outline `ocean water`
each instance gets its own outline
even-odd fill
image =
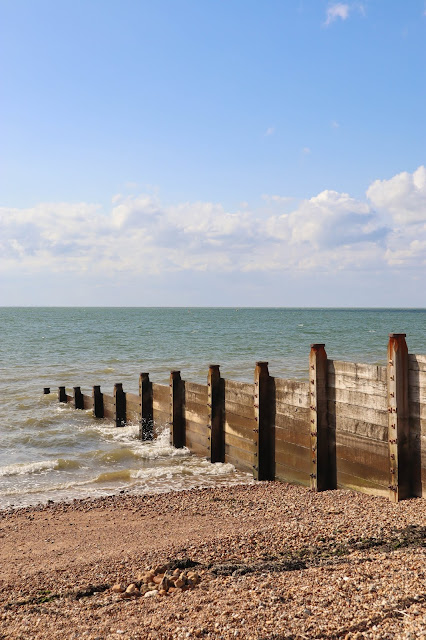
[[[115,382],[122,382],[125,391],[137,393],[139,372],[148,371],[153,382],[167,383],[171,369],[179,369],[183,379],[205,383],[209,364],[220,364],[222,376],[230,379],[252,381],[256,360],[268,360],[271,376],[307,378],[310,343],[324,342],[329,358],[385,365],[389,332],[406,333],[409,352],[426,354],[426,310],[354,309],[138,308],[0,308],[0,411],[0,508],[124,492],[155,492],[251,481],[250,477],[227,464],[211,464],[183,450],[170,448],[167,425],[160,425],[154,442],[139,442],[137,424],[117,429],[109,420],[94,420],[89,412],[78,411],[57,402],[57,387],[63,385],[70,389],[78,384],[86,394],[97,383],[105,393],[111,394]],[[43,395],[43,387],[51,387],[53,394]]]

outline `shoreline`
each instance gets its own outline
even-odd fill
[[[110,638],[292,638],[420,638],[426,635],[426,500],[413,499],[394,504],[385,499],[342,490],[314,493],[302,487],[275,482],[261,482],[254,484],[139,495],[122,494],[4,510],[0,511],[0,638]],[[138,575],[155,565],[186,560],[196,563],[201,580],[195,588],[161,595],[124,598],[110,589],[116,583],[128,585],[138,580]]]

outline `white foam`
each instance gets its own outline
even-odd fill
[[[0,468],[0,476],[6,477],[7,476],[24,475],[34,473],[40,473],[40,472],[53,470],[59,468],[59,460],[54,460],[52,461],[43,461],[28,463],[19,463],[5,466]]]

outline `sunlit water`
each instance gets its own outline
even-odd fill
[[[209,363],[220,364],[222,376],[230,379],[252,381],[256,360],[268,360],[271,376],[306,378],[310,343],[324,342],[330,358],[384,364],[389,331],[406,333],[410,353],[426,353],[426,310],[243,309],[77,308],[39,309],[0,308],[1,427],[0,432],[0,508],[119,492],[154,492],[250,481],[250,477],[227,464],[211,464],[183,450],[170,447],[167,425],[159,425],[154,442],[143,443],[138,440],[138,425],[131,425],[117,429],[110,421],[94,420],[89,412],[78,411],[57,402],[56,388],[63,384],[69,389],[78,384],[88,394],[94,384],[100,384],[103,392],[111,394],[115,382],[122,382],[125,390],[137,394],[139,372],[148,371],[153,382],[167,383],[170,370],[179,369],[183,379],[205,383]],[[52,395],[42,395],[43,387],[52,387]]]

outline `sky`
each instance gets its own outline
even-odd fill
[[[0,0],[0,306],[189,306],[426,307],[426,1],[368,0],[341,2],[309,0]]]

